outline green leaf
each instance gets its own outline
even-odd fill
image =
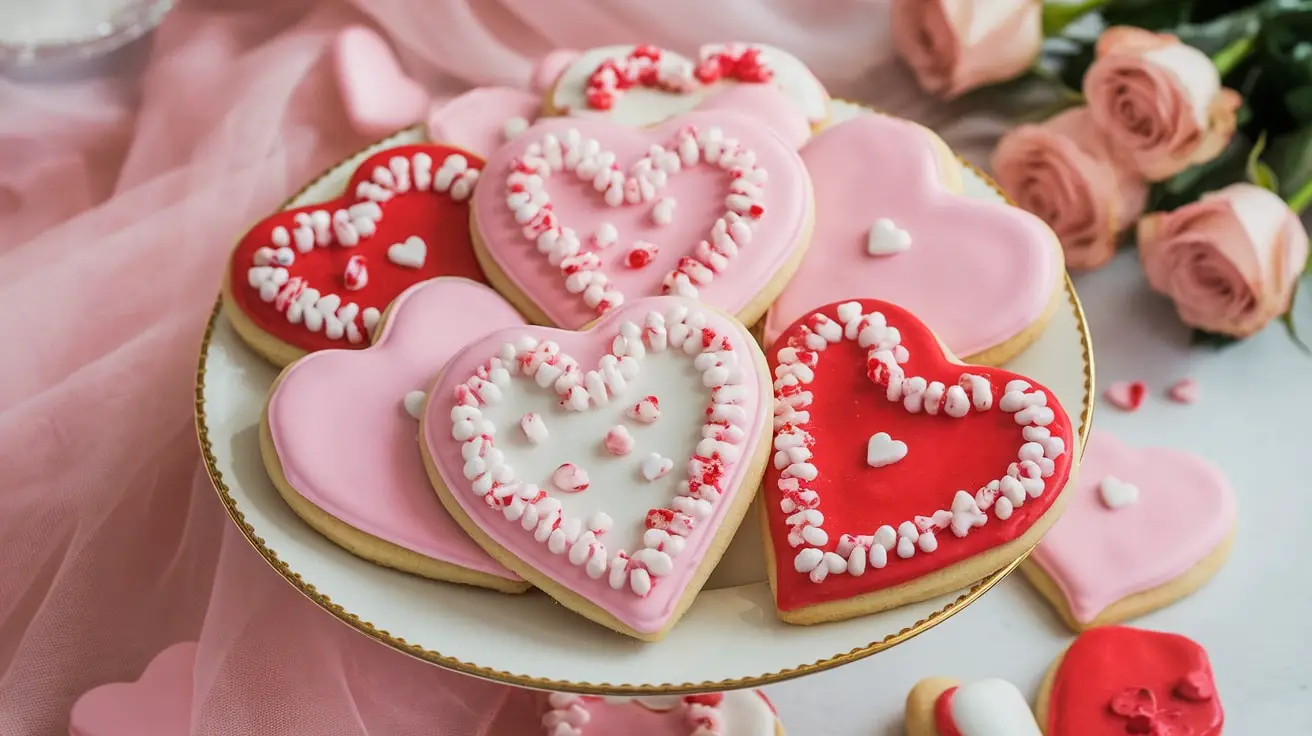
[[[1284,96],[1284,102],[1292,118],[1301,123],[1312,123],[1312,84],[1288,91]]]
[[[1292,202],[1296,198],[1312,184],[1312,125],[1307,125],[1301,129],[1273,138],[1268,152],[1264,156],[1264,160],[1269,163],[1280,186],[1278,192],[1282,198]]]
[[[1107,25],[1130,25],[1156,31],[1171,29],[1189,20],[1195,0],[1113,0],[1102,12]]]
[[[1238,341],[1235,337],[1218,333],[1213,333],[1198,329],[1195,329],[1191,334],[1191,344],[1195,346],[1206,346],[1216,348],[1224,348]]]
[[[1312,355],[1312,349],[1303,340],[1297,331],[1293,317],[1293,308],[1281,315],[1280,319],[1286,328],[1288,334],[1297,346],[1310,355]]]
[[[1109,0],[1080,0],[1076,2],[1044,2],[1042,10],[1042,24],[1043,34],[1045,38],[1057,36],[1076,20],[1106,5]]]
[[[1270,166],[1259,159],[1265,149],[1267,137],[1264,131],[1255,143],[1247,158],[1246,167],[1246,176],[1248,181],[1267,190],[1279,194],[1278,181]]]
[[[1215,60],[1223,77],[1250,53],[1263,27],[1263,20],[1268,12],[1267,2],[1216,18],[1204,23],[1183,23],[1167,29],[1185,43],[1198,49]]]

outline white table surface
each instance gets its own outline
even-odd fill
[[[1099,392],[1114,380],[1146,380],[1151,394],[1138,412],[1124,413],[1099,400],[1093,429],[1112,432],[1131,444],[1173,446],[1203,455],[1228,474],[1239,500],[1238,533],[1230,560],[1212,582],[1191,597],[1128,624],[1188,635],[1208,648],[1226,715],[1226,734],[1312,734],[1312,598],[1308,592],[1312,579],[1312,503],[1298,501],[1312,494],[1312,357],[1299,350],[1278,322],[1250,340],[1221,349],[1189,345],[1189,333],[1176,319],[1169,302],[1149,290],[1132,250],[1102,270],[1075,278],[1092,330]],[[890,736],[903,733],[903,699],[919,678],[941,675],[972,679],[996,675],[1010,680],[1032,697],[1048,665],[1073,638],[1042,598],[1016,573],[961,613],[927,633],[893,649],[842,668],[766,688],[791,736]],[[1178,405],[1163,398],[1165,388],[1186,374],[1197,379],[1201,396],[1195,405]],[[1296,320],[1312,343],[1312,294],[1303,294],[1296,305]]]

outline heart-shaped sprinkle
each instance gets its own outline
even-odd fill
[[[655,453],[650,453],[643,461],[641,467],[641,471],[644,478],[649,481],[654,481],[668,474],[673,467],[673,460],[661,456]]]
[[[640,422],[649,424],[655,422],[660,417],[659,401],[657,397],[653,395],[648,395],[632,407],[625,412],[628,417]]]
[[[912,240],[909,232],[900,228],[890,218],[880,218],[870,230],[867,241],[867,254],[874,256],[885,256],[905,252],[911,247]]]
[[[1177,403],[1188,404],[1192,404],[1196,402],[1198,398],[1198,386],[1196,380],[1190,377],[1186,377],[1176,382],[1169,387],[1167,393],[1168,398]]]
[[[617,425],[609,430],[605,438],[604,443],[605,449],[611,454],[619,456],[625,455],[632,451],[635,445],[633,438],[625,427],[621,425]]]
[[[591,241],[592,245],[595,249],[600,250],[607,248],[615,243],[618,239],[618,231],[614,224],[608,223],[602,223],[592,237]]]
[[[587,472],[573,463],[564,463],[558,467],[552,476],[552,482],[558,489],[570,493],[582,492],[589,487],[590,481]]]
[[[906,456],[908,449],[906,443],[899,440],[894,440],[887,432],[879,432],[870,437],[867,450],[867,464],[873,468],[883,467],[897,462]]]
[[[406,412],[412,417],[416,419],[420,418],[426,396],[424,391],[415,390],[407,393],[404,397],[403,402]]]
[[[1104,398],[1115,407],[1124,411],[1130,412],[1138,410],[1142,404],[1147,392],[1147,385],[1141,381],[1118,381],[1109,385],[1104,393]]]
[[[549,435],[543,419],[539,414],[530,412],[523,415],[520,422],[521,429],[530,443],[537,445],[547,440]]]
[[[1195,669],[1186,674],[1175,686],[1175,695],[1184,700],[1194,702],[1207,702],[1215,696],[1215,689],[1210,676],[1207,672],[1201,669]]]
[[[1139,497],[1139,490],[1137,486],[1119,479],[1113,476],[1107,476],[1099,483],[1099,493],[1104,504],[1110,509],[1115,510],[1136,503]]]
[[[388,249],[387,256],[392,263],[404,267],[416,269],[422,268],[426,259],[427,251],[427,246],[424,240],[417,236],[410,236],[404,242],[391,245]]]

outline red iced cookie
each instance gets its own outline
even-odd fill
[[[1206,652],[1199,644],[1183,636],[1119,626],[1096,627],[1080,636],[1050,670],[1038,702],[1039,720],[1051,736],[1120,736],[1124,734],[1218,736],[1222,733],[1224,715]]]
[[[384,149],[361,161],[341,196],[330,201],[279,212],[256,224],[234,249],[224,290],[224,306],[242,338],[269,361],[282,366],[308,352],[331,348],[363,348],[369,344],[369,334],[390,302],[410,285],[438,276],[453,275],[483,281],[470,240],[468,200],[479,177],[482,161],[464,151],[443,145],[421,144]]]
[[[960,364],[949,356],[929,328],[904,309],[874,299],[828,305],[803,316],[783,333],[768,353],[776,395],[774,457],[764,485],[770,576],[780,617],[791,623],[813,623],[865,614],[928,598],[962,587],[1010,562],[1034,544],[1057,518],[1075,450],[1071,421],[1051,391],[1007,370]]]

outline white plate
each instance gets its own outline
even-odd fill
[[[512,596],[432,581],[387,569],[356,558],[313,531],[285,505],[265,474],[258,443],[258,422],[266,392],[278,372],[245,347],[226,318],[216,310],[200,359],[197,390],[197,423],[209,472],[231,514],[251,543],[287,580],[321,606],[368,636],[431,662],[472,674],[522,686],[614,694],[638,692],[672,693],[754,686],[837,666],[904,641],[965,607],[1010,570],[999,571],[973,588],[861,619],[810,627],[787,626],[776,620],[764,571],[758,525],[745,523],[706,587],[665,640],[651,645],[633,641],[573,614],[540,593]],[[1035,344],[1007,367],[1044,382],[1081,421],[1080,436],[1086,438],[1091,410],[1092,358],[1082,311],[1068,282],[1069,296]],[[293,206],[330,199],[338,193],[357,162],[380,147],[419,139],[412,130],[382,142],[336,167],[288,203]],[[970,197],[1002,199],[981,174],[968,168],[964,185]],[[836,102],[844,118],[862,109]]]

